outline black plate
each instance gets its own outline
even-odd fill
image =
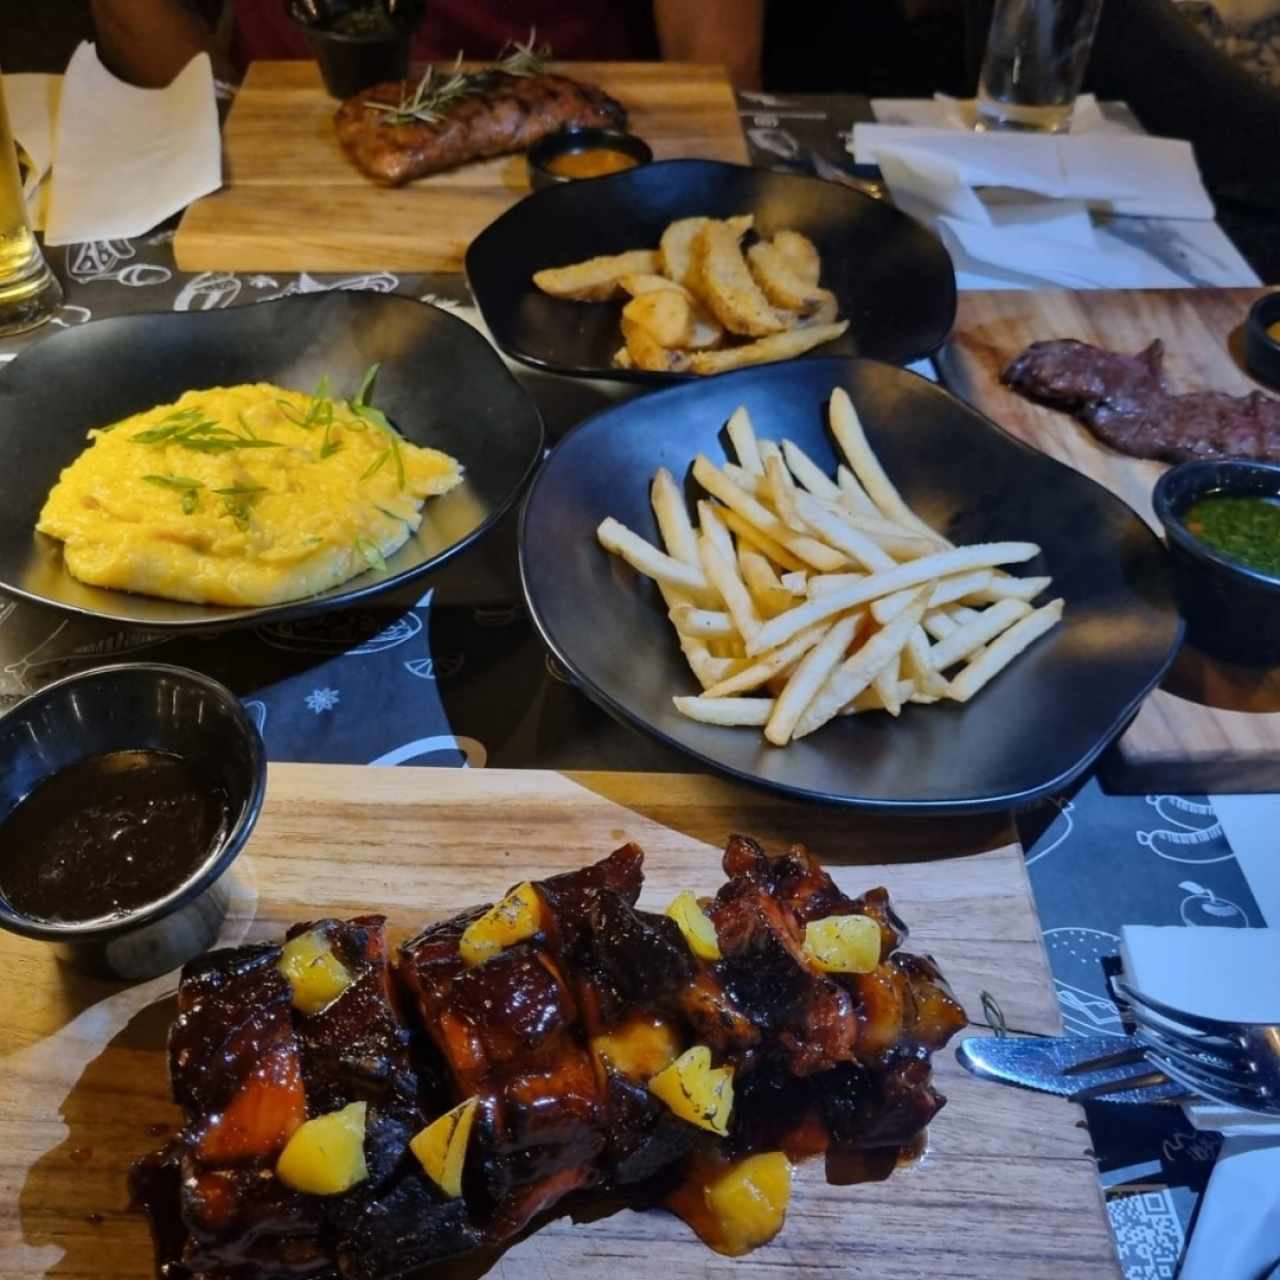
[[[1020,443],[947,392],[912,373],[871,361],[827,358],[747,370],[671,389],[611,408],[575,429],[554,449],[530,489],[521,517],[520,556],[525,595],[542,636],[591,697],[611,712],[724,773],[800,797],[901,812],[956,812],[1013,807],[1062,787],[1083,770],[1120,730],[1167,669],[1183,629],[1172,596],[1166,555],[1156,536],[1124,503],[1083,475]],[[1016,572],[1054,575],[1052,594],[1066,597],[1065,620],[966,705],[909,706],[897,722],[880,713],[844,718],[782,750],[767,745],[758,729],[709,727],[681,717],[671,705],[672,694],[696,692],[654,586],[597,544],[594,528],[608,514],[657,543],[648,497],[650,476],[661,465],[683,478],[698,451],[722,460],[721,427],[736,406],[746,404],[762,437],[793,439],[831,473],[836,459],[825,426],[825,404],[837,384],[846,387],[889,474],[922,517],[959,543],[1024,538],[1040,543],[1044,555]]]
[[[487,342],[469,325],[439,309],[407,298],[364,292],[328,292],[221,311],[144,314],[100,320],[49,338],[18,356],[0,377],[0,428],[6,453],[0,475],[0,590],[61,609],[131,626],[178,629],[241,625],[332,610],[420,577],[477,539],[513,504],[543,451],[543,429],[537,409]],[[427,500],[420,529],[382,570],[372,570],[322,594],[267,608],[233,608],[183,603],[88,586],[73,579],[63,567],[60,542],[33,532],[40,508],[60,472],[84,450],[87,430],[175,399],[187,389],[263,381],[309,390],[327,372],[336,388],[352,387],[372,362],[382,362],[373,399],[411,442],[447,451],[463,463],[466,479],[452,493]]]
[[[838,341],[819,349],[821,353],[857,354],[902,364],[929,354],[944,342],[954,320],[956,301],[954,269],[944,246],[931,232],[887,203],[815,178],[701,160],[680,160],[650,164],[616,175],[554,187],[524,199],[486,228],[470,245],[465,262],[468,281],[488,327],[501,348],[515,360],[556,373],[665,384],[692,376],[617,369],[611,359],[621,345],[618,305],[559,301],[539,292],[531,281],[534,271],[635,248],[655,248],[666,225],[682,216],[756,214],[756,229],[766,235],[787,227],[813,238],[823,258],[822,284],[834,291],[851,329]]]

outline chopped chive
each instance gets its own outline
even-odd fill
[[[189,489],[183,492],[180,505],[184,514],[188,515],[192,514],[196,511],[198,503],[198,495],[195,489]]]
[[[392,449],[389,445],[366,469],[359,478],[362,480],[369,478],[382,468],[391,455]]]
[[[379,548],[374,544],[363,538],[356,538],[356,544],[357,548],[371,568],[379,570],[385,570],[386,562]]]
[[[364,373],[355,396],[350,403],[353,409],[358,409],[366,404],[368,397],[380,368],[380,363],[373,363]]]

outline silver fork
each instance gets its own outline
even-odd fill
[[[1280,1026],[1263,1023],[1234,1023],[1182,1012],[1143,994],[1118,977],[1111,981],[1116,995],[1123,1001],[1134,1024],[1134,1038],[1149,1063],[1184,1088],[1222,1105],[1260,1113],[1280,1115]]]

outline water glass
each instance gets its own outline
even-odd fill
[[[31,228],[17,158],[17,150],[4,101],[3,84],[0,80],[0,335],[20,332],[43,323],[62,302],[62,289],[49,269]]]
[[[1074,103],[1082,85],[1103,0],[996,0],[979,86],[976,127],[980,131],[1013,130],[1062,134],[1069,129]]]

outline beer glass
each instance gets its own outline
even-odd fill
[[[1074,104],[1082,85],[1103,0],[996,0],[979,86],[976,127],[980,131],[1011,130],[1058,133],[1069,130]]]
[[[4,100],[3,83],[0,79],[0,335],[16,333],[42,324],[62,302],[62,289],[46,263],[30,226],[17,157],[17,151]]]

